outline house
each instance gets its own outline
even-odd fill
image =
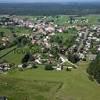
[[[67,67],[66,70],[68,71],[70,71],[74,68],[72,67]]]
[[[79,53],[79,57],[80,59],[84,59],[85,57],[86,56],[82,53]]]
[[[61,71],[61,67],[57,67],[56,69],[57,71]]]
[[[7,100],[9,99],[5,96],[0,96],[0,100]]]
[[[100,40],[99,38],[96,38],[96,42],[99,42]]]
[[[45,27],[45,31],[51,33],[55,31],[55,28],[50,26],[46,28]]]
[[[47,48],[51,48],[51,44],[47,42],[44,42],[44,46]]]
[[[29,69],[33,67],[32,64],[28,64],[27,69]]]
[[[91,61],[95,60],[97,55],[95,54],[88,54],[87,56],[90,61],[91,59]]]
[[[20,64],[19,66],[18,64],[18,68],[23,68],[23,64]]]
[[[97,50],[100,52],[100,46]]]
[[[52,36],[57,35],[53,32],[49,35]]]
[[[34,26],[35,25],[29,24],[28,27],[32,29]]]
[[[0,71],[3,72],[7,71],[11,69],[9,64],[7,63],[4,63],[0,64]]]
[[[6,42],[10,40],[6,37],[3,37],[2,40],[4,42]]]
[[[57,32],[62,33],[63,31],[61,28],[57,30]]]
[[[40,59],[36,59],[35,62],[38,64],[42,64],[40,61]]]
[[[61,65],[59,64],[57,64],[57,68],[56,69],[57,71],[61,71],[62,69],[61,70]]]
[[[68,61],[68,59],[62,56],[60,56],[60,61],[61,59],[62,63],[64,63]]]

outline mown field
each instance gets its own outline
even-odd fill
[[[45,71],[43,66],[42,68],[42,66],[36,69],[33,69],[21,71],[16,70],[8,72],[10,73],[5,74],[1,74],[0,77],[0,95],[4,95],[8,97],[9,99],[10,100],[99,100],[100,98],[100,94],[99,96],[100,90],[100,88],[98,84],[97,83],[90,80],[89,80],[88,76],[86,72],[86,68],[88,65],[88,63],[81,62],[77,65],[81,66],[77,69],[73,70],[70,72],[65,71],[65,70],[61,72],[53,71]]]

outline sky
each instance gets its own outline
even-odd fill
[[[90,2],[93,1],[91,2],[96,1],[100,1],[98,0],[0,0],[0,2]]]

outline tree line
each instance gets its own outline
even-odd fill
[[[17,15],[59,15],[63,14],[64,15],[79,15],[94,14],[100,14],[100,4],[98,3],[67,3],[63,4],[57,3],[26,3],[28,4],[22,3],[18,4],[14,3],[0,3],[0,14],[4,14]]]

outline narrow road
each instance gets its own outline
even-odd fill
[[[84,45],[84,40],[86,40],[89,32],[87,29],[85,33],[84,32],[84,37],[85,38],[81,39],[80,44],[78,48],[78,53],[80,50]]]

